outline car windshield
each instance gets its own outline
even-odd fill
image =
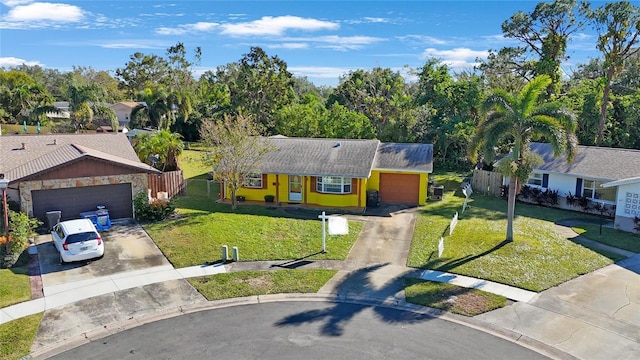
[[[71,234],[67,237],[66,242],[67,243],[74,243],[87,241],[94,240],[98,238],[98,235],[94,232],[85,232],[83,233]]]

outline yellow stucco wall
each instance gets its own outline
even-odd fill
[[[386,171],[373,170],[370,179],[358,179],[359,185],[359,194],[355,194],[356,188],[351,190],[355,193],[349,194],[332,194],[311,192],[311,177],[307,176],[303,176],[303,183],[304,189],[302,201],[297,201],[289,200],[289,179],[287,175],[283,175],[267,174],[266,188],[260,189],[242,188],[237,191],[237,196],[244,196],[247,201],[264,201],[264,195],[270,195],[277,196],[276,202],[285,203],[297,203],[322,206],[323,207],[366,207],[366,190],[379,190],[380,186],[380,173],[416,174],[420,174],[419,205],[425,205],[427,197],[428,174],[416,172]],[[230,193],[227,189],[226,195],[226,199],[230,199]]]

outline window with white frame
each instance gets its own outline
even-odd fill
[[[262,178],[262,174],[246,174],[244,178],[244,182],[243,186],[246,188],[261,188],[263,187]]]
[[[321,177],[317,177],[316,186],[316,192],[329,193],[344,194],[351,193],[351,178],[331,176],[325,176]]]
[[[531,173],[527,182],[527,184],[532,185],[539,186],[543,186],[543,174],[541,173]]]
[[[594,180],[584,179],[583,182],[583,191],[582,196],[593,199],[597,200],[601,200],[611,202],[616,202],[616,187],[604,188],[600,186],[607,181],[598,181]]]

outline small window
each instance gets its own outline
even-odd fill
[[[261,188],[263,187],[262,180],[262,174],[249,174],[244,177],[244,185],[242,185],[246,188]]]
[[[583,182],[583,189],[582,196],[593,199],[606,201],[611,202],[616,202],[616,187],[604,188],[600,186],[605,182],[601,181],[591,180],[585,179]]]
[[[543,184],[543,174],[541,173],[532,173],[529,178],[526,184],[538,186],[542,186]]]
[[[351,178],[330,176],[325,176],[323,177],[317,177],[316,188],[317,192],[325,193],[346,194],[351,193]]]

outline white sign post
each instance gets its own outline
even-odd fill
[[[444,238],[442,237],[441,236],[439,241],[438,248],[438,257],[441,257],[444,250]]]
[[[323,211],[321,215],[317,216],[322,220],[322,252],[324,253],[328,252],[326,250],[326,230],[325,221],[329,218],[325,215],[327,214]]]
[[[456,212],[451,221],[449,229],[450,229],[449,234],[450,235],[452,235],[454,229],[457,224],[458,220],[458,212]]]
[[[464,212],[468,205],[468,200],[471,195],[473,192],[472,188],[470,183],[467,183],[462,189],[463,194],[465,195],[465,199],[463,205],[461,213],[465,213]]]

